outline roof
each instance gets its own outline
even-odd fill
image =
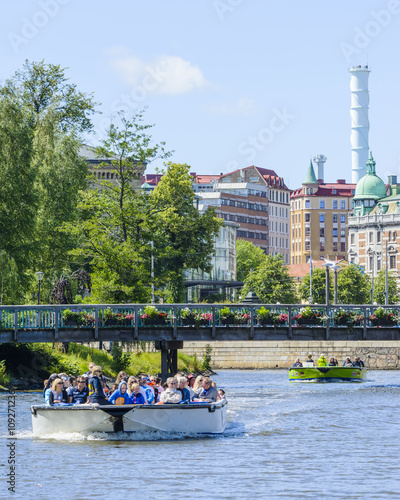
[[[212,183],[215,179],[219,179],[220,177],[220,175],[201,175],[203,174],[197,175],[198,174],[193,175],[191,172],[191,176],[192,174],[194,178],[193,182],[196,183],[203,184]]]
[[[303,277],[310,273],[310,263],[308,262],[309,263],[293,264],[288,265],[288,271],[290,276],[296,278]],[[326,262],[322,260],[314,260],[313,259],[312,264],[313,269],[318,268],[323,268],[323,264]]]
[[[318,181],[315,175],[314,169],[313,166],[312,162],[310,159],[310,164],[307,171],[305,181],[304,179],[303,184],[317,184],[318,186]]]
[[[369,159],[366,164],[367,170],[365,175],[359,180],[357,184],[355,193],[354,200],[370,199],[377,200],[381,198],[385,198],[387,196],[385,184],[381,178],[376,175],[375,168],[376,163],[374,160],[371,151]]]
[[[236,170],[219,176],[220,180],[223,177],[229,176],[237,172],[250,169],[255,169],[264,180],[269,187],[278,188],[289,190],[289,189],[285,184],[283,178],[277,175],[277,173],[273,170],[255,166],[256,165],[252,165],[247,167]]]

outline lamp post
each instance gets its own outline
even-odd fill
[[[38,305],[40,305],[40,301],[41,283],[43,279],[44,275],[44,273],[40,271],[35,273],[38,281],[39,286],[38,295]]]
[[[385,305],[388,305],[388,242],[386,239],[386,251],[385,258],[386,262],[385,271]]]
[[[155,298],[154,279],[154,257],[153,253],[154,247],[154,243],[153,241],[149,242],[151,243],[151,304],[154,304],[155,302]]]
[[[338,302],[337,283],[337,276],[338,272],[341,268],[340,266],[336,265],[332,265],[331,268],[334,272],[334,303],[336,306]]]
[[[325,267],[326,273],[326,293],[325,291],[326,299],[326,306],[329,307],[329,269],[331,265],[330,263],[326,263],[322,265]]]

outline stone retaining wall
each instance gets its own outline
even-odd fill
[[[308,354],[312,354],[315,362],[322,352],[328,360],[332,357],[336,357],[341,365],[346,356],[360,356],[369,369],[395,370],[400,368],[400,341],[384,341],[380,342],[374,341],[283,341],[279,342],[267,341],[214,341],[209,343],[213,347],[211,365],[215,369],[258,369],[287,368],[292,365],[297,356],[304,362]],[[204,354],[204,347],[208,342],[192,341],[184,341],[183,352],[189,355],[196,355],[200,360]]]

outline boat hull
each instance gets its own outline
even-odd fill
[[[37,435],[46,435],[61,432],[69,433],[76,432],[86,434],[97,432],[113,433],[118,432],[128,432],[157,431],[178,433],[217,434],[224,432],[226,425],[227,401],[214,403],[168,404],[160,405],[124,405],[120,406],[108,405],[104,406],[96,405],[50,406],[31,406],[33,433]]]
[[[350,382],[361,382],[366,380],[367,376],[367,371],[365,368],[351,367],[335,367],[319,367],[289,368],[289,382],[339,382],[343,381]]]

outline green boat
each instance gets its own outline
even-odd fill
[[[315,367],[295,367],[289,368],[289,382],[338,382],[342,381],[359,382],[365,381],[368,373],[366,368],[354,367],[347,367],[331,366],[319,367],[313,366]]]

